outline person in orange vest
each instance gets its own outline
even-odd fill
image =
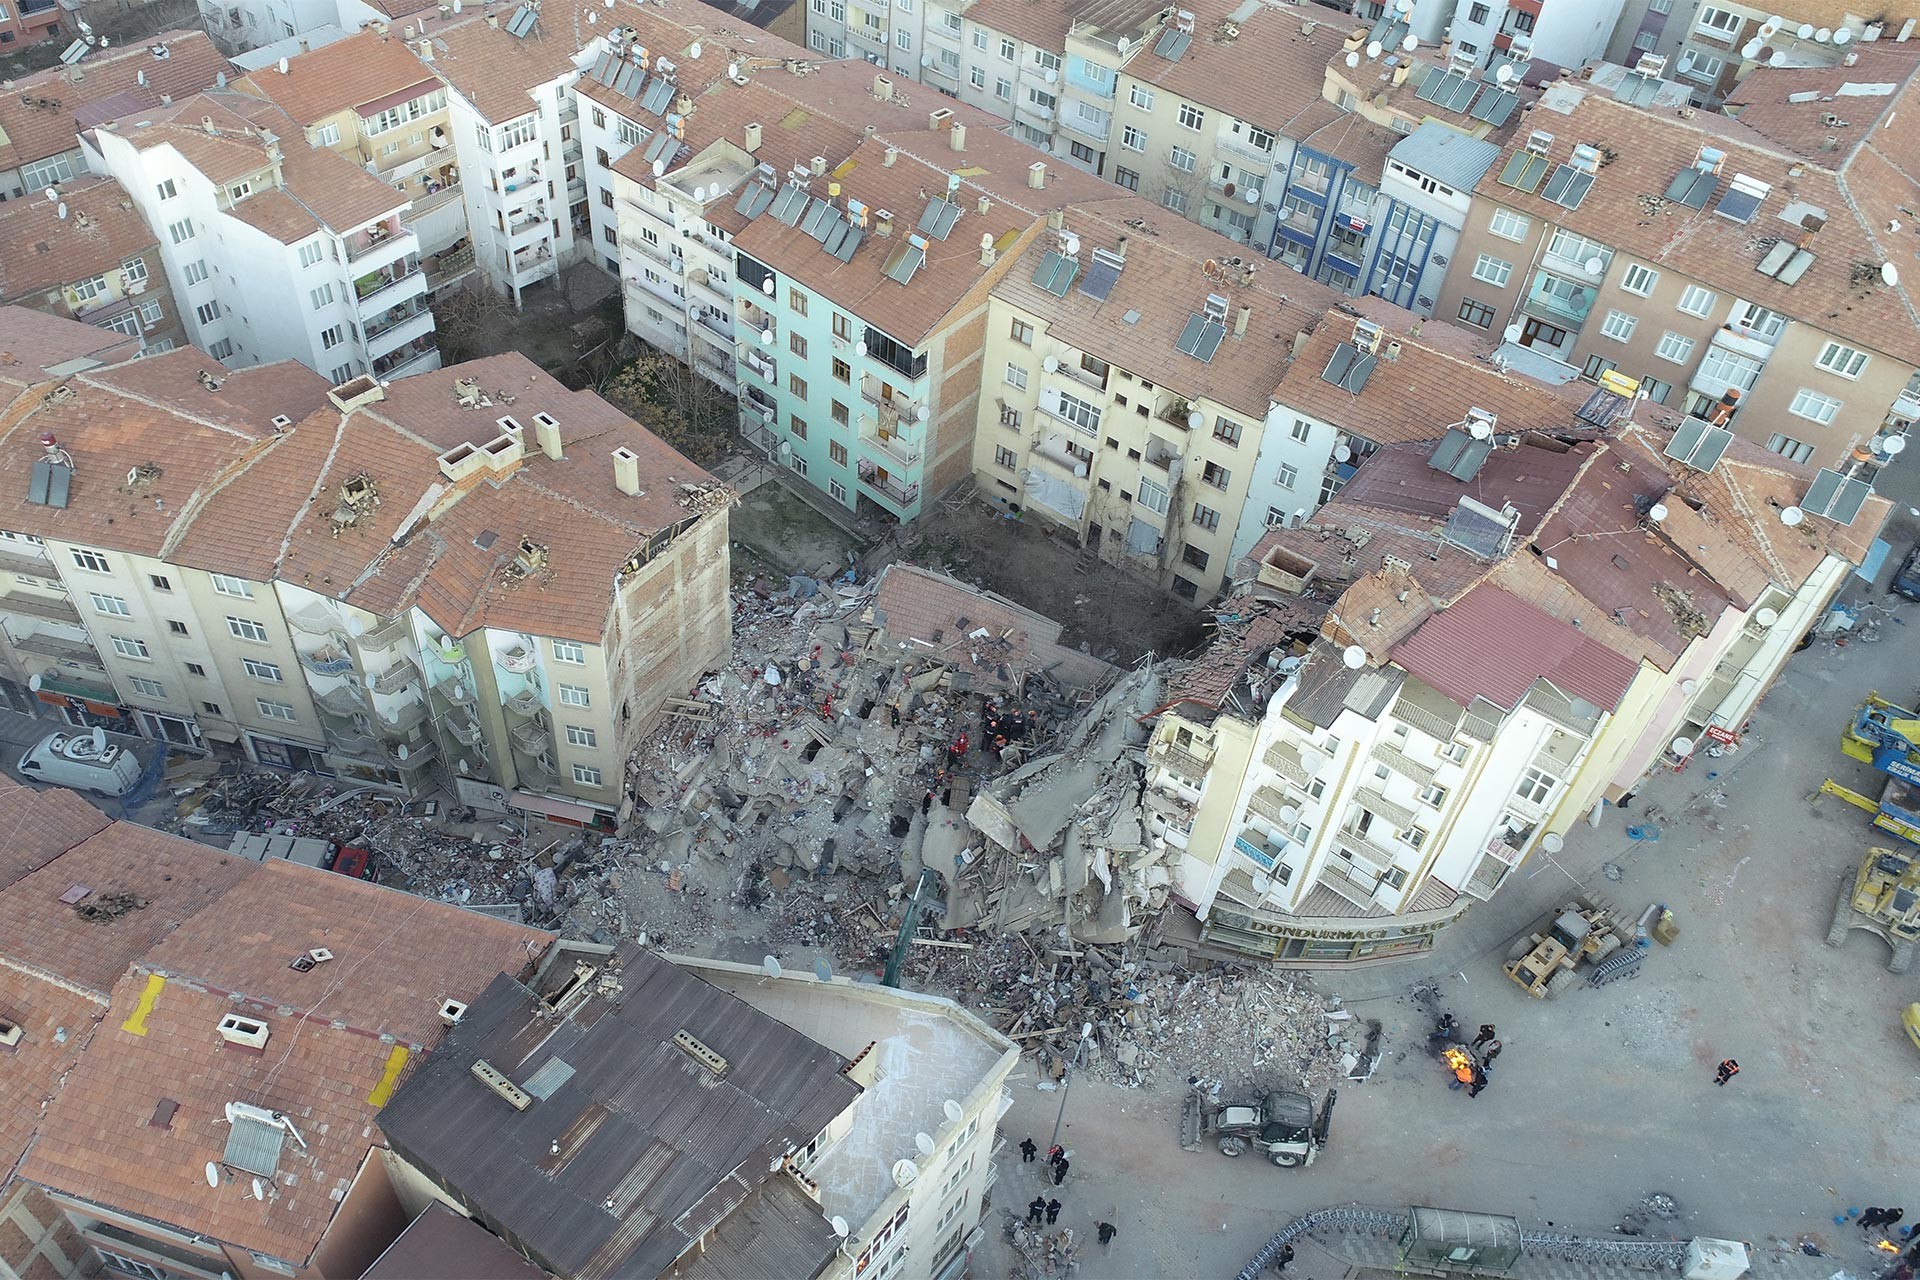
[[[1739,1073],[1740,1067],[1736,1060],[1729,1058],[1719,1063],[1716,1072],[1716,1084],[1723,1087],[1731,1078]]]

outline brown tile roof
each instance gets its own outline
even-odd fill
[[[1198,0],[1182,7],[1197,15],[1192,43],[1179,60],[1171,63],[1148,46],[1127,64],[1124,74],[1291,138],[1296,119],[1320,102],[1328,61],[1341,53],[1348,28],[1330,17],[1324,22],[1310,10],[1263,6],[1237,21],[1240,34],[1229,41],[1218,34],[1221,24],[1241,8],[1230,0]]]
[[[1615,708],[1636,674],[1636,663],[1498,586],[1481,585],[1426,622],[1393,651],[1393,661],[1420,680],[1465,707],[1481,696],[1508,710],[1515,707],[1537,680],[1546,680],[1557,689],[1608,711]]]
[[[1905,286],[1887,287],[1879,281],[1877,266],[1888,259],[1879,224],[1869,227],[1859,215],[1851,181],[1779,149],[1757,132],[1733,121],[1701,114],[1690,120],[1648,113],[1606,97],[1559,86],[1541,102],[1579,99],[1567,113],[1542,105],[1527,113],[1508,150],[1476,187],[1476,195],[1589,236],[1656,267],[1675,270],[1729,295],[1751,300],[1866,348],[1920,365],[1920,317]],[[1589,143],[1611,154],[1576,211],[1500,183],[1506,162],[1534,129],[1554,134],[1553,159],[1563,162],[1575,143]],[[1722,195],[1736,172],[1771,184],[1771,192],[1747,224],[1663,198],[1672,177],[1695,162],[1702,144],[1726,152],[1720,183]],[[1823,209],[1828,222],[1808,244],[1817,260],[1797,283],[1785,284],[1754,269],[1773,241],[1800,237],[1801,226],[1782,217],[1789,207]]]
[[[503,26],[490,27],[482,14],[432,27],[434,70],[486,120],[497,125],[523,116],[536,109],[531,90],[571,72],[580,41],[575,32],[588,32],[583,15],[593,11],[598,19],[611,16],[591,0],[553,0],[543,6],[535,30],[524,39],[513,36]],[[497,16],[503,20],[513,11],[503,7]]]
[[[63,789],[34,790],[8,779],[0,788],[0,892],[106,827],[109,819],[76,793]]]
[[[96,1000],[30,973],[0,964],[0,1016],[22,1029],[21,1042],[6,1054],[5,1092],[0,1095],[0,1183],[9,1178],[49,1106],[106,1012],[105,1000]]]
[[[1308,108],[1297,117],[1289,134],[1308,148],[1352,167],[1354,176],[1358,181],[1375,186],[1380,182],[1388,154],[1403,136],[1383,126],[1372,123],[1359,114],[1341,110],[1337,105],[1323,101],[1320,105]]]
[[[75,113],[90,104],[125,94],[129,103],[159,104],[163,94],[177,99],[212,86],[229,65],[202,30],[164,32],[132,47],[89,54],[80,67],[51,69],[15,80],[0,98],[0,169],[10,169],[70,150],[77,146]],[[157,59],[150,50],[164,45],[169,56]]]
[[[1036,3],[1032,0],[974,0],[962,10],[965,20],[1014,37],[1026,43],[1058,53],[1062,51],[1073,19],[1066,6],[1054,3]]]
[[[1898,107],[1920,63],[1920,55],[1905,47],[1868,46],[1853,51],[1854,64],[1814,68],[1756,67],[1727,95],[1726,112],[1784,149],[1831,168],[1839,165],[1858,148],[1875,146],[1883,132],[1891,137],[1908,131],[1883,128]],[[1838,117],[1843,123],[1828,125],[1826,117]]]
[[[1056,237],[1044,233],[1035,239],[993,290],[995,295],[1044,318],[1052,335],[1128,371],[1191,399],[1205,395],[1250,416],[1263,417],[1296,333],[1317,323],[1320,311],[1338,300],[1333,290],[1260,260],[1251,284],[1241,285],[1239,270],[1210,281],[1204,265],[1237,255],[1241,248],[1227,238],[1171,214],[1136,196],[1122,194],[1073,204],[1066,211],[1066,229],[1079,237],[1082,273],[1063,298],[1034,282],[1043,257],[1056,248]],[[1180,352],[1175,344],[1191,315],[1201,313],[1210,292],[1229,297],[1229,333],[1211,362],[1204,362]],[[1104,302],[1080,290],[1095,248],[1119,252],[1123,242],[1126,261]],[[1231,324],[1242,307],[1253,308],[1245,337],[1231,336]]]
[[[438,78],[419,59],[413,47],[394,33],[383,35],[370,27],[344,39],[286,60],[287,72],[267,67],[239,81],[235,87],[275,102],[299,126],[310,126],[334,114],[353,109],[411,89],[423,94],[439,86]]]
[[[1168,688],[1168,705],[1186,703],[1221,709],[1253,664],[1290,638],[1311,635],[1323,607],[1304,599],[1260,602],[1217,617],[1218,631],[1205,650],[1180,669]]]
[[[1461,481],[1429,465],[1434,448],[1425,443],[1386,446],[1365,461],[1338,497],[1361,506],[1444,522],[1464,495],[1497,511],[1510,504],[1521,513],[1515,536],[1525,538],[1537,530],[1543,518],[1561,501],[1596,449],[1586,442],[1569,448],[1530,435],[1513,447],[1494,449],[1471,480]]]
[[[325,403],[329,384],[324,377],[291,360],[224,371],[205,354],[193,349],[182,349],[85,373],[86,380],[132,400],[253,437],[267,436],[277,429],[272,419],[279,415],[297,421]],[[217,375],[218,390],[210,390],[198,377],[202,369]]]
[[[1357,644],[1365,649],[1371,664],[1382,665],[1389,659],[1393,647],[1419,627],[1434,611],[1433,603],[1416,579],[1408,572],[1397,568],[1368,574],[1352,582],[1322,620],[1321,635],[1342,646]]]
[[[0,299],[13,301],[117,270],[124,261],[157,248],[157,239],[118,182],[110,178],[88,178],[62,187],[59,202],[35,198],[12,201],[0,206],[0,243],[10,247],[0,259]],[[164,280],[164,266],[156,252],[148,262],[149,279]]]
[[[55,375],[49,371],[100,365],[132,358],[139,352],[140,339],[18,306],[0,306],[0,387],[11,389],[0,394],[2,401]],[[8,418],[0,411],[0,422]]]
[[[1350,304],[1333,308],[1294,355],[1270,395],[1273,401],[1380,444],[1439,439],[1449,425],[1464,421],[1468,408],[1480,408],[1496,414],[1501,432],[1578,426],[1575,415],[1590,388],[1580,383],[1558,388],[1512,371],[1502,372],[1471,351],[1479,342],[1459,327],[1432,322],[1412,322],[1406,313],[1371,307],[1364,310],[1386,330],[1377,362],[1359,394],[1350,393],[1322,377],[1339,344],[1353,342],[1355,327]],[[1400,347],[1396,358],[1387,358],[1391,343]]]

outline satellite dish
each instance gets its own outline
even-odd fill
[[[267,1198],[265,1185],[260,1178],[256,1177],[251,1180],[251,1189],[254,1200],[263,1201]]]
[[[1907,441],[1905,435],[1893,435],[1886,438],[1882,447],[1882,451],[1891,456],[1900,454],[1907,446]]]
[[[1187,427],[1191,430],[1197,430],[1204,425],[1204,414],[1196,410],[1189,412],[1186,418]]]
[[[1503,335],[1506,341],[1511,342],[1517,342],[1522,335],[1522,329],[1520,325],[1514,324],[1507,327],[1504,331]]]
[[[1779,614],[1777,610],[1771,607],[1762,607],[1755,615],[1755,621],[1763,628],[1772,627],[1779,619]]]
[[[1365,666],[1367,661],[1367,653],[1364,647],[1356,644],[1347,646],[1342,653],[1342,662],[1347,669],[1357,670]]]
[[[1698,682],[1694,679],[1689,678],[1681,680],[1680,687],[1683,693],[1690,695],[1696,692],[1698,687]]]
[[[1352,449],[1348,446],[1343,444],[1335,447],[1334,454],[1335,459],[1340,462],[1347,462],[1351,460],[1352,456]]]
[[[1063,248],[1067,256],[1072,256],[1077,254],[1080,248],[1080,242],[1078,236],[1072,233],[1066,233],[1063,237]]]
[[[34,674],[29,677],[28,684],[30,691],[37,692],[41,689],[43,678],[40,674]]]
[[[1671,750],[1674,755],[1684,758],[1690,755],[1696,747],[1693,739],[1683,736],[1675,738],[1671,744]]]
[[[286,57],[281,57],[278,61],[278,70],[280,74],[284,75],[288,73],[289,62]]]
[[[1411,52],[1417,49],[1419,42],[1418,37],[1410,32],[1404,38],[1402,42],[1402,47],[1404,51]]]
[[[1369,60],[1373,60],[1379,58],[1382,52],[1382,45],[1380,41],[1376,40],[1371,40],[1366,46],[1366,55]]]
[[[1279,814],[1282,824],[1290,827],[1298,821],[1299,813],[1296,807],[1290,806],[1283,806]]]
[[[409,749],[404,743],[396,745],[395,750],[396,756],[401,760],[406,760],[409,756]]]
[[[771,297],[775,291],[774,278],[770,275],[762,280],[761,290],[764,295]]]
[[[57,206],[56,214],[59,219],[64,220],[68,217],[68,207],[63,200]]]
[[[1789,506],[1781,510],[1780,515],[1781,522],[1788,527],[1798,526],[1805,518],[1805,512],[1798,506]]]
[[[665,163],[663,159],[655,159],[652,165],[653,176],[657,178],[663,175],[665,168]]]
[[[1883,282],[1890,287],[1898,286],[1899,278],[1897,267],[1891,261],[1881,264],[1880,273]]]
[[[774,339],[774,331],[770,328],[761,331],[760,337],[760,341],[763,346],[767,345],[771,345]]]
[[[591,11],[586,13],[586,20],[589,25],[597,25],[597,14]]]
[[[1816,28],[1810,23],[1803,23],[1798,29],[1796,34],[1802,39],[1811,38],[1815,33]]]
[[[703,50],[703,45],[700,41],[696,40],[690,46],[688,50],[688,56],[690,60],[697,60],[702,56]]]
[[[740,77],[739,65],[736,61],[728,64],[727,74],[729,79],[736,80]]]
[[[1472,438],[1478,440],[1485,440],[1491,438],[1492,430],[1489,424],[1483,420],[1476,419],[1469,424],[1469,433]]]
[[[1131,39],[1125,36],[1120,36],[1117,41],[1117,51],[1123,58],[1130,54],[1131,50]]]
[[[916,420],[923,423],[929,420],[930,416],[930,409],[926,404],[922,404],[916,407],[915,415]]]
[[[830,1225],[837,1237],[844,1239],[848,1234],[850,1228],[848,1223],[844,1217],[835,1214],[830,1220]]]
[[[463,6],[463,0],[452,0],[452,9],[455,14],[459,14],[462,10]]]
[[[1852,34],[1850,30],[1844,27],[1833,30],[1832,43],[1836,46],[1844,45],[1852,40]]]
[[[1655,503],[1648,509],[1648,518],[1655,523],[1659,523],[1665,520],[1668,514],[1668,508],[1662,503]]]
[[[707,196],[707,188],[703,185],[697,185],[694,190],[694,197],[697,203],[705,203]]]
[[[1513,77],[1514,73],[1512,65],[1504,63],[1497,68],[1495,74],[1496,82],[1501,85],[1509,83]]]
[[[1049,374],[1057,372],[1059,368],[1059,361],[1053,356],[1049,355],[1043,359],[1043,370]]]
[[[1346,66],[1350,68],[1354,68],[1358,66],[1360,59],[1358,52],[1350,51],[1345,54],[1344,61]]]
[[[221,1182],[220,1170],[218,1164],[213,1161],[207,1161],[204,1167],[204,1175],[209,1186],[216,1189],[220,1186]]]
[[[1775,51],[1769,56],[1767,65],[1775,68],[1784,67],[1787,62],[1786,55],[1782,52]]]
[[[1756,58],[1763,46],[1762,39],[1756,38],[1746,43],[1742,49],[1743,57],[1750,60]]]
[[[935,1144],[931,1136],[923,1131],[915,1134],[915,1145],[922,1155],[931,1156],[935,1150]]]
[[[816,980],[824,983],[832,981],[833,975],[831,967],[825,959],[815,959],[813,969]]]
[[[50,201],[58,201],[58,193],[57,188],[49,186],[44,193],[45,197]]]
[[[894,1163],[891,1171],[893,1179],[898,1187],[905,1188],[910,1187],[917,1180],[918,1168],[912,1160],[902,1159]]]
[[[1550,832],[1542,836],[1541,843],[1542,847],[1549,853],[1559,853],[1564,847],[1564,838],[1559,834]]]
[[[950,1123],[958,1124],[964,1117],[964,1110],[956,1100],[948,1099],[943,1104],[943,1113]]]
[[[771,955],[763,956],[762,969],[765,976],[776,979],[782,976],[783,970],[781,965],[777,958]]]
[[[1603,270],[1605,266],[1605,260],[1597,256],[1587,260],[1583,265],[1586,271],[1593,274],[1597,274]]]

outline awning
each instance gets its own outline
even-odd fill
[[[588,805],[536,795],[516,790],[506,793],[507,804],[513,808],[577,825],[590,826],[603,819],[611,817],[611,813]]]
[[[441,86],[439,80],[430,78],[402,90],[388,94],[356,107],[356,113],[363,118],[375,118],[388,109],[402,105],[415,99],[425,96]]]

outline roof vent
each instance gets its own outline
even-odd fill
[[[491,1091],[505,1100],[518,1111],[524,1111],[531,1105],[532,1097],[486,1061],[482,1059],[476,1059],[469,1068],[471,1074]]]
[[[457,1025],[464,1017],[468,1009],[468,1005],[458,1000],[448,999],[442,1003],[437,1012],[440,1020],[449,1028]]]
[[[376,378],[367,373],[332,388],[328,391],[328,398],[338,411],[346,413],[367,404],[378,402],[384,399],[384,389]]]
[[[23,1032],[20,1024],[9,1019],[0,1018],[0,1047],[11,1048],[17,1047],[22,1040]]]
[[[249,1048],[264,1049],[270,1034],[269,1027],[264,1021],[236,1014],[227,1014],[218,1023],[218,1033],[226,1042]]]
[[[685,1029],[680,1029],[674,1034],[673,1043],[696,1062],[717,1077],[724,1077],[728,1069],[728,1061]]]

